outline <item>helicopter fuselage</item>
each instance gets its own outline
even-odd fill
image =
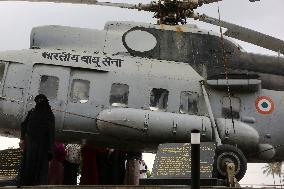
[[[189,142],[191,129],[199,129],[201,133],[201,141],[216,141],[216,135],[210,119],[209,110],[211,109],[217,125],[217,132],[223,144],[230,144],[235,145],[243,151],[249,162],[261,162],[282,161],[284,156],[282,124],[284,120],[283,91],[262,88],[262,80],[250,73],[245,74],[241,72],[233,77],[223,78],[210,73],[217,72],[210,66],[198,65],[197,60],[184,62],[176,60],[164,60],[153,56],[158,52],[155,45],[151,47],[143,45],[132,52],[126,53],[117,52],[125,42],[131,48],[131,37],[124,35],[124,40],[121,41],[121,31],[107,37],[95,39],[87,38],[91,41],[101,41],[114,40],[114,45],[113,49],[110,42],[103,45],[103,52],[84,50],[79,42],[67,41],[77,45],[69,48],[64,39],[57,43],[39,37],[40,33],[33,31],[31,41],[31,49],[25,50],[0,52],[1,93],[0,102],[0,132],[4,135],[18,136],[21,122],[27,113],[34,105],[34,97],[40,93],[44,94],[48,97],[56,119],[57,138],[65,142],[80,142],[83,138],[96,146],[104,146],[129,149],[155,151],[159,144],[170,142]],[[205,87],[208,94],[211,107],[205,102],[205,96],[202,86],[202,82],[206,83]],[[149,57],[138,57],[146,52],[153,54]],[[143,48],[137,55],[133,56],[140,48]]]

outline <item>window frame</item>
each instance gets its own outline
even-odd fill
[[[69,94],[69,98],[70,102],[78,104],[84,104],[89,102],[90,100],[90,95],[91,83],[90,81],[86,79],[76,78],[72,78],[71,83],[70,91]],[[88,84],[87,87],[88,85],[88,89],[87,93],[88,95],[87,99],[79,99],[75,101],[73,95],[71,94],[74,94],[74,81],[83,81],[83,82]],[[80,102],[83,100],[88,100],[85,102]]]
[[[190,91],[181,91],[180,94],[180,100],[179,109],[179,113],[183,114],[194,115],[198,115],[199,113],[199,100],[200,96],[198,92]],[[194,108],[191,108],[191,110],[187,109],[188,110],[183,112],[181,109],[181,105],[183,105],[182,102],[182,94],[192,94],[187,96],[187,102],[189,102],[189,98],[190,96],[194,97],[194,95],[197,95],[195,99],[193,98],[191,98],[191,102],[196,101],[196,110],[194,110]],[[194,106],[193,102],[192,104],[192,107]]]
[[[153,111],[166,111],[168,107],[169,98],[169,94],[170,94],[168,89],[162,88],[152,88],[150,92],[149,101],[149,109]],[[158,99],[158,101],[156,101],[156,106],[152,106],[152,96],[153,90],[156,90],[154,89],[158,90],[162,90],[167,93],[162,93],[161,92],[161,97]],[[159,107],[160,102],[158,102],[162,99],[160,99],[161,98],[163,94],[165,94],[167,95],[163,97],[167,99],[166,100],[165,105],[163,102],[163,106],[164,104],[165,106],[161,108],[162,107]],[[155,104],[155,101],[154,102]]]
[[[4,66],[2,77],[1,79],[0,77],[0,83],[1,81],[0,85],[3,85],[1,84],[5,82],[3,82],[5,78],[6,72],[7,67],[8,67],[6,62],[0,61],[0,65],[3,64]]]
[[[230,118],[238,119],[240,118],[241,106],[241,99],[240,97],[232,96],[228,97],[230,96],[223,96],[222,99],[222,112],[221,112],[223,117],[226,118],[232,119]],[[233,101],[232,99],[234,99],[238,100],[239,105],[238,103],[239,108],[238,111],[235,111],[233,105]],[[228,106],[224,106],[224,99],[227,98],[228,100],[228,104],[229,102]],[[230,104],[229,100],[231,99],[231,103],[232,107],[232,114],[231,112],[230,108]],[[231,114],[231,115],[228,116],[228,114]]]
[[[109,97],[109,105],[113,107],[127,107],[129,102],[129,100],[130,88],[128,84],[117,82],[113,83],[112,83],[110,88]],[[113,88],[116,84],[117,86],[119,85],[126,86],[127,89],[126,94],[127,94],[126,103],[118,102],[113,101],[112,103],[111,99],[112,101],[112,91],[116,89],[113,89]],[[122,96],[120,93],[119,96]]]
[[[0,79],[0,84],[1,94],[2,96],[4,84],[6,79],[7,73],[8,68],[10,63],[9,62],[0,60],[0,64],[2,64],[6,67],[4,67],[3,76],[1,80]],[[10,62],[13,63],[18,63],[16,62]]]
[[[60,82],[60,78],[56,76],[52,75],[42,74],[44,75],[40,75],[40,78],[38,90],[37,89],[38,94],[43,94],[50,100],[56,100],[58,97],[59,86]],[[58,86],[57,84],[56,94],[54,98],[52,98],[48,95],[39,91],[41,91],[42,77],[45,76],[56,78],[57,80]]]

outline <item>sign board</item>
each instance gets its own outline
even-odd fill
[[[153,178],[191,178],[191,143],[167,143],[159,145],[157,153],[153,167]],[[213,143],[207,142],[209,143],[200,143],[200,178],[212,178],[213,165],[216,145]]]
[[[16,177],[18,175],[18,171],[22,155],[21,154],[21,150],[19,149],[8,149],[6,150],[1,150],[0,153],[0,178],[7,178],[11,179]]]

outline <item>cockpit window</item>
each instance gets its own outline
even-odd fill
[[[186,91],[182,91],[180,97],[180,113],[186,114],[190,114],[193,115],[198,113],[198,100],[199,96],[198,93],[194,92]]]
[[[159,88],[153,88],[151,92],[150,99],[150,109],[154,111],[162,110],[163,111],[167,109],[167,106],[169,91],[165,89]]]
[[[89,99],[89,90],[90,82],[86,80],[76,79],[74,79],[72,83],[71,92],[70,97],[72,102],[75,103],[87,103]]]
[[[110,105],[115,106],[124,106],[128,105],[128,104],[129,86],[126,84],[115,83],[111,85],[110,97],[109,101]]]
[[[57,97],[58,90],[59,86],[59,78],[54,76],[42,75],[41,77],[39,90],[38,93],[40,94],[44,94],[49,99],[56,99]]]

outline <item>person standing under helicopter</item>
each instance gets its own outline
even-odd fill
[[[28,113],[24,121],[21,125],[21,137],[20,146],[23,150],[23,154],[22,163],[20,168],[19,179],[19,186],[46,185],[48,184],[48,168],[49,162],[53,156],[54,141],[55,129],[55,119],[47,98],[44,94],[40,94],[35,97],[36,104],[35,108],[31,109]]]

